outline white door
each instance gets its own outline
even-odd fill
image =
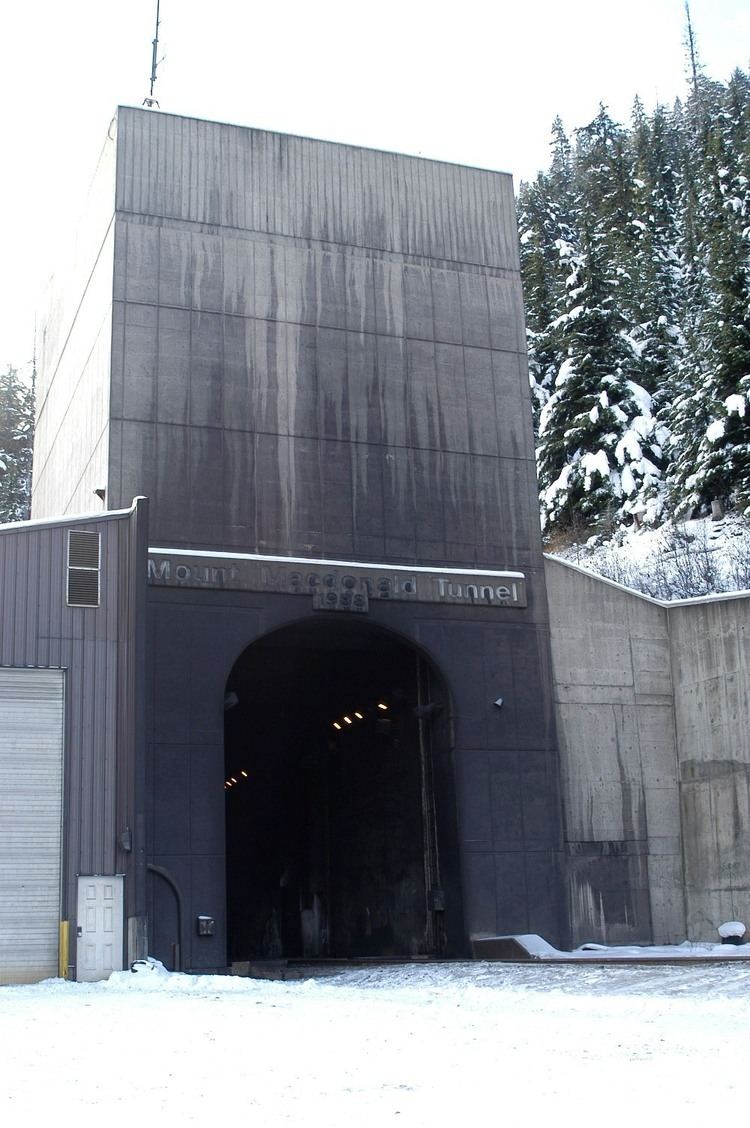
[[[82,981],[93,981],[107,979],[113,970],[123,970],[123,876],[99,876],[78,876],[77,941],[76,952],[77,980]]]
[[[64,670],[0,668],[0,984],[33,982],[58,975],[60,903],[64,710]]]

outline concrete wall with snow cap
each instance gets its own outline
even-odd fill
[[[569,899],[573,943],[595,940],[606,943],[673,942],[685,938],[679,786],[667,611],[658,604],[560,561],[547,558],[546,571],[550,605],[554,690],[560,741]]]
[[[745,594],[691,601],[673,606],[669,612],[672,666],[675,686],[675,712],[681,798],[688,936],[715,938],[717,925],[728,919],[750,921],[750,598]]]
[[[668,603],[653,600],[564,562],[547,557],[546,571],[550,605],[554,692],[561,753],[568,894],[574,944],[591,938],[602,942],[714,940],[721,921],[750,918],[750,596],[742,593]]]

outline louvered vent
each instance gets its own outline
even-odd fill
[[[70,530],[68,536],[68,561],[67,604],[74,606],[98,607],[100,602],[100,533]]]

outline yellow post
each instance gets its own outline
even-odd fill
[[[59,922],[59,967],[58,969],[60,978],[67,979],[68,975],[69,949],[69,921],[65,920]]]

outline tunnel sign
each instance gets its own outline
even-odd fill
[[[314,609],[366,613],[371,602],[386,601],[524,608],[527,604],[525,578],[522,572],[425,568],[226,553],[215,553],[178,549],[154,548],[149,551],[148,582],[154,586],[271,592],[312,596]]]

